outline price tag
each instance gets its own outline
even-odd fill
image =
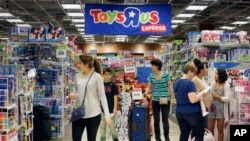
[[[142,91],[132,91],[132,99],[135,100],[141,100],[143,98]]]
[[[242,86],[235,86],[235,92],[244,92],[244,87]]]
[[[57,49],[56,52],[56,57],[59,58],[66,58],[67,57],[66,50],[64,49]]]
[[[133,65],[128,65],[124,66],[124,69],[125,73],[131,73],[135,72],[135,66]]]

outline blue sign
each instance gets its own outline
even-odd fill
[[[172,30],[171,25],[171,5],[167,4],[155,5],[125,5],[103,4],[85,4],[85,34],[102,34],[125,35],[167,35],[171,34]]]
[[[214,67],[217,68],[221,68],[228,69],[233,68],[239,65],[241,63],[235,62],[214,62]]]

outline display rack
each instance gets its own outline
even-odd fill
[[[18,100],[27,103],[20,106],[22,116],[22,127],[19,128],[23,129],[18,133],[22,133],[23,139],[25,141],[32,141],[33,139],[27,136],[34,131],[38,131],[34,128],[43,128],[41,127],[33,127],[33,121],[31,124],[30,119],[33,119],[32,111],[36,106],[40,106],[49,111],[49,113],[44,113],[49,115],[49,119],[46,119],[49,126],[46,128],[49,132],[49,139],[54,140],[63,140],[67,138],[70,140],[72,136],[68,133],[67,133],[70,128],[70,123],[67,117],[71,111],[71,101],[68,96],[71,91],[72,93],[74,86],[74,77],[76,70],[74,66],[75,65],[76,55],[75,51],[69,48],[66,42],[50,41],[49,42],[43,41],[37,41],[34,40],[30,41],[13,41],[9,43],[8,63],[13,64],[24,64],[26,72],[27,71],[35,67],[37,75],[34,81],[34,91],[30,91],[23,94],[18,97]],[[37,136],[34,134],[34,139],[35,141]],[[41,119],[43,123],[45,119]],[[41,132],[39,136],[43,136]],[[33,118],[37,121],[36,117]],[[32,101],[32,104],[28,103]],[[34,124],[38,122],[34,122]]]

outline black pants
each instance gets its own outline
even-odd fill
[[[195,137],[195,141],[203,141],[204,132],[203,123],[203,118],[201,112],[192,113],[188,114],[184,113],[180,113],[176,111],[176,116],[179,126],[181,132],[180,139],[179,141],[188,141],[189,136],[192,129],[192,138]]]
[[[168,102],[169,104],[167,105],[161,105],[160,106],[159,101],[152,101],[153,112],[154,124],[155,139],[157,140],[161,140],[160,137],[161,136],[160,129],[160,113],[161,111],[162,119],[163,127],[165,140],[168,141],[169,141],[169,123],[168,119],[169,119],[170,103]]]
[[[72,131],[73,141],[82,141],[82,135],[85,128],[86,126],[87,130],[87,137],[88,141],[96,141],[96,137],[99,126],[101,119],[101,115],[98,115],[98,116],[90,118],[84,119],[80,118],[82,119],[77,120],[72,123]]]

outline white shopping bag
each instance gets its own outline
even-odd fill
[[[205,129],[204,137],[204,141],[215,141],[215,139],[212,133],[212,132],[207,129]],[[193,137],[191,141],[195,141],[195,137]]]

